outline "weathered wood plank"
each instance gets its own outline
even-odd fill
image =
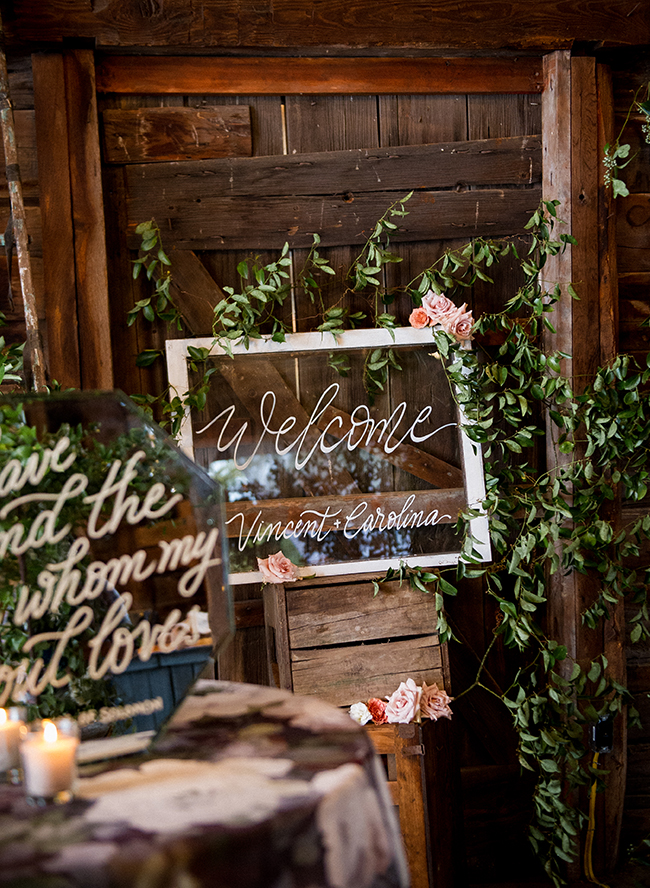
[[[361,94],[433,93],[454,94],[477,93],[541,93],[542,73],[540,59],[526,57],[511,59],[408,58],[396,59],[358,58],[243,58],[127,56],[107,55],[100,59],[97,71],[98,90],[105,93],[178,94],[250,94],[269,95],[332,94],[354,95]]]
[[[437,641],[426,637],[381,643],[324,649],[294,650],[290,653],[294,693],[314,694],[338,706],[348,706],[355,702],[374,696],[383,698],[391,694],[403,680],[411,676],[419,685],[423,682],[444,684],[440,646]]]
[[[75,275],[74,242],[68,156],[69,150],[63,57],[58,54],[35,54],[32,59],[33,68],[36,135],[39,159],[44,261],[48,271],[45,279],[46,313],[48,328],[48,367],[50,378],[56,380],[64,387],[80,388],[81,381]]]
[[[163,193],[153,194],[148,191],[129,199],[128,243],[137,250],[140,240],[134,229],[140,222],[153,216],[161,228],[165,245],[189,250],[280,249],[288,241],[293,248],[311,246],[314,233],[318,233],[323,246],[363,244],[371,233],[377,220],[395,200],[395,193],[360,194],[352,201],[344,198],[302,197],[299,202],[290,197],[252,198],[233,198],[209,194],[203,197],[200,204],[179,200],[172,206]],[[399,226],[390,239],[396,241],[414,241],[478,237],[497,237],[520,233],[539,203],[540,189],[528,190],[491,189],[478,192],[417,192],[408,203],[408,216],[399,220]]]
[[[88,50],[71,50],[64,53],[67,115],[72,202],[82,387],[92,389],[111,389],[114,383],[113,375],[105,229],[93,53]]]
[[[349,440],[354,447],[376,455],[406,472],[437,487],[462,487],[464,482],[462,470],[409,444],[403,443],[391,453],[386,452],[386,445],[397,447],[398,439],[391,437],[382,444],[365,440],[356,441],[353,433]],[[338,439],[344,438],[353,428],[351,416],[329,405],[318,419],[316,425],[321,429],[328,429],[328,433]],[[340,421],[336,426],[334,420]]]
[[[106,109],[103,113],[103,156],[106,163],[131,163],[196,160],[236,156],[250,156],[252,149],[250,110],[247,106],[204,106],[199,109],[183,107],[171,107],[132,109]]]
[[[599,299],[601,340],[600,365],[611,362],[616,354],[618,342],[619,303],[616,245],[616,216],[612,189],[605,187],[604,178],[605,170],[604,163],[599,163]],[[598,157],[603,158],[606,144],[613,144],[616,137],[614,121],[613,94],[611,72],[603,65],[597,65],[598,116]]]
[[[335,496],[302,497],[280,500],[264,500],[255,502],[241,501],[225,504],[227,522],[226,532],[229,537],[235,537],[248,532],[255,527],[260,528],[259,519],[265,514],[272,518],[273,528],[285,529],[291,524],[294,533],[299,521],[302,529],[309,523],[316,522],[318,529],[335,531],[342,530],[344,524],[349,529],[360,528],[370,515],[376,515],[379,509],[386,519],[392,513],[398,517],[409,498],[413,497],[408,506],[408,513],[422,511],[425,517],[434,510],[440,513],[437,524],[452,524],[456,522],[459,512],[468,505],[464,488],[444,490],[415,490],[385,493],[355,494]],[[356,517],[351,517],[346,524],[337,518],[344,507],[348,515],[365,503],[368,507]],[[312,507],[317,506],[319,515],[314,514]],[[320,515],[327,510],[329,514],[324,518]]]
[[[371,582],[338,586],[334,593],[327,587],[305,589],[286,587],[288,622],[292,648],[304,648],[426,634],[435,635],[437,615],[433,598],[409,587],[396,583],[382,584],[380,592],[375,595]]]
[[[303,151],[293,154],[219,160],[208,163],[169,163],[132,167],[127,170],[127,181],[134,196],[144,191],[149,195],[164,187],[165,201],[173,204],[181,197],[189,201],[201,200],[207,191],[231,196],[306,195],[386,191],[396,189],[437,189],[476,185],[529,185],[539,182],[541,177],[541,138],[534,136],[444,142],[384,148],[367,147],[344,150]]]
[[[167,0],[163,5],[129,2],[88,4],[85,0],[14,0],[9,34],[13,39],[49,42],[69,37],[95,38],[100,45],[149,46],[295,47],[312,46],[403,47],[483,49],[553,49],[570,47],[575,41],[604,42],[608,45],[638,45],[650,43],[650,23],[646,5],[613,0],[605,5],[599,0],[576,0],[570,4],[557,0],[539,6],[527,0],[515,0],[495,6],[490,0],[476,0],[469,14],[459,15],[457,6],[445,0],[418,0],[400,5],[383,0],[352,0],[343,4],[338,0],[320,0],[316,3],[293,0],[276,3],[255,3],[250,0],[207,0],[195,6],[179,0]]]
[[[174,301],[188,327],[196,336],[211,335],[214,318],[214,308],[225,294],[211,276],[199,258],[192,251],[172,250],[170,254],[172,281],[170,290]]]
[[[617,222],[617,237],[619,268],[619,272],[623,273],[644,272],[650,271],[650,194],[633,194],[616,200]]]

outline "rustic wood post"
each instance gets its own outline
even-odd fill
[[[47,53],[33,55],[34,90],[43,236],[43,252],[46,271],[46,308],[51,376],[63,385],[88,389],[109,389],[113,387],[113,372],[102,181],[93,53],[87,50],[70,50],[61,54]]]
[[[610,262],[616,246],[600,172],[605,129],[611,127],[611,89],[602,70],[597,78],[594,58],[572,58],[564,51],[549,54],[545,60],[545,89],[543,95],[544,199],[560,199],[559,216],[565,223],[559,233],[573,234],[578,243],[546,264],[545,280],[562,285],[565,293],[553,316],[557,334],[548,338],[548,345],[572,356],[563,362],[563,373],[572,378],[574,391],[580,394],[602,361],[610,359],[616,351],[616,269],[600,258],[605,248]],[[548,633],[566,646],[569,656],[583,666],[604,652],[609,659],[609,674],[619,682],[625,683],[625,663],[622,639],[622,603],[606,628],[590,629],[582,624],[582,614],[598,594],[600,581],[594,576],[558,571],[549,579]],[[602,766],[613,771],[598,808],[593,866],[600,871],[613,868],[617,857],[625,787],[625,727],[617,725],[615,750],[605,758]],[[547,463],[549,471],[576,456],[565,457],[556,450],[553,427],[547,424]],[[572,300],[563,286],[572,281],[580,301]],[[577,860],[568,873],[571,879],[580,875]]]

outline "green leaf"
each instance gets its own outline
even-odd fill
[[[141,367],[149,367],[163,354],[161,350],[147,349],[139,353],[136,359],[136,366]]]

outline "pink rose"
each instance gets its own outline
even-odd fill
[[[415,308],[409,316],[409,322],[411,326],[417,329],[421,329],[429,325],[429,317],[424,308]]]
[[[429,319],[431,325],[441,324],[444,318],[453,313],[457,310],[455,304],[449,299],[440,293],[436,293],[431,290],[422,298],[422,307],[425,311]]]
[[[441,319],[440,323],[443,328],[448,334],[453,336],[459,341],[464,341],[472,338],[471,332],[473,324],[472,311],[466,311],[466,304],[463,305],[452,313]]]
[[[429,687],[423,682],[422,694],[420,704],[420,711],[422,716],[427,717],[435,721],[439,718],[443,717],[451,719],[452,713],[449,704],[452,698],[447,695],[444,689],[439,689],[435,683]]]
[[[385,712],[388,723],[393,723],[406,724],[411,722],[419,716],[420,699],[422,692],[422,688],[416,685],[413,679],[409,678],[406,682],[402,682],[394,693],[388,699]]]
[[[386,715],[386,703],[378,698],[371,698],[367,703],[367,707],[372,717],[373,723],[379,725],[388,723],[388,719]]]
[[[258,567],[262,574],[265,581],[272,583],[292,582],[299,578],[298,571],[295,565],[280,551],[264,559],[257,558]]]

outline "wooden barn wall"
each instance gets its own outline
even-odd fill
[[[105,132],[104,113],[117,110],[176,109],[199,110],[218,105],[250,109],[251,156],[390,147],[538,134],[542,130],[538,95],[299,96],[168,95],[101,93],[98,98],[99,127]],[[285,8],[204,2],[200,27],[185,2],[166,3],[164,16],[153,11],[142,24],[142,4],[122,3],[117,17],[72,0],[67,4],[16,0],[8,32],[22,40],[87,38],[105,46],[208,46],[217,30],[222,47],[247,55],[303,45],[318,46],[337,43],[385,52],[386,22],[377,3],[352,2],[342,16],[339,3],[287,4]],[[509,47],[563,47],[577,40],[637,44],[650,44],[650,11],[645,4],[610,3],[604,12],[601,3],[550,4],[558,16],[552,37],[530,2],[509,4],[503,21],[493,15],[494,3],[475,3],[472,24],[447,17],[442,4],[409,3],[409,13],[391,12],[391,46],[419,48],[430,42],[485,50],[502,49],[504,28],[509,32]],[[504,830],[520,854],[509,861],[515,867],[528,859],[524,835],[531,791],[514,762],[509,719],[484,691],[476,691],[457,704],[455,720],[463,768],[468,864],[498,879],[502,862],[492,850],[503,842]],[[130,262],[135,254],[128,238],[128,168],[103,157],[102,168],[108,265],[108,305],[115,384],[129,392],[159,391],[164,380],[161,369],[137,369],[134,358],[142,348],[160,348],[167,333],[160,327],[126,326],[126,312],[145,291],[144,284],[131,281]],[[646,360],[650,333],[637,325],[650,311],[650,148],[642,140],[639,120],[633,117],[629,140],[640,152],[624,174],[632,196],[615,201],[621,349]],[[39,311],[48,342],[55,335],[59,354],[67,336],[78,369],[83,365],[79,329],[64,325],[59,304],[47,294],[54,285],[43,272],[32,70],[29,51],[15,50],[8,56]],[[629,685],[638,696],[645,728],[630,733],[624,840],[635,841],[650,830],[650,705],[650,646],[628,646]],[[452,673],[460,688],[471,682],[497,616],[479,583],[467,581],[450,615],[465,644],[452,648]],[[253,682],[267,682],[259,586],[237,588],[238,638],[224,665],[231,674]],[[198,275],[209,302],[217,297],[221,286],[234,284],[236,264],[251,251],[198,249],[184,267],[189,292]],[[650,65],[631,54],[602,54],[613,70],[617,122],[622,122],[635,86],[650,79]],[[13,273],[15,304],[9,304],[6,257],[0,259],[0,309],[8,316],[7,337],[18,342],[24,334],[15,257]],[[498,288],[476,288],[469,300],[475,314],[496,309],[517,284],[516,272],[505,267]],[[487,662],[487,682],[498,690],[512,671],[511,654],[496,646]],[[455,241],[436,241],[404,246],[404,273]],[[326,252],[341,269],[351,256],[351,246],[339,245]],[[66,291],[72,311],[78,310],[75,284],[58,281],[58,293]],[[9,211],[6,188],[0,196],[3,231]],[[56,316],[57,332],[47,330]]]
[[[650,314],[650,145],[646,142],[641,129],[642,120],[639,114],[633,112],[621,138],[622,143],[629,143],[634,158],[621,174],[629,188],[630,196],[616,200],[617,242],[620,323],[619,334],[619,351],[633,355],[643,367],[650,350],[650,328],[639,326]],[[641,729],[630,729],[628,736],[628,770],[622,838],[625,846],[633,849],[650,831],[650,643],[630,643],[628,622],[627,664],[629,689],[635,695],[642,722]],[[608,59],[614,72],[614,93],[617,133],[623,125],[636,91],[650,81],[650,59],[647,54],[614,54]],[[650,509],[650,497],[640,504],[623,504],[622,521],[633,520]],[[645,545],[640,558],[630,562],[630,568],[642,572],[650,564],[650,546]],[[627,610],[629,617],[637,611],[631,603]]]

